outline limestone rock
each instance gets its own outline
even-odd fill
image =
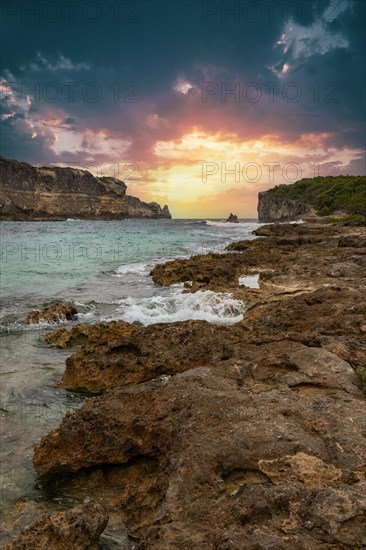
[[[311,206],[298,201],[276,195],[270,190],[258,193],[258,216],[259,222],[267,222],[286,221],[300,219],[305,214],[312,212]]]
[[[363,248],[361,247],[366,248],[366,237],[358,234],[351,234],[349,235],[345,235],[341,236],[338,242],[338,246],[340,247]]]
[[[65,220],[69,218],[84,219],[162,218],[172,218],[167,205],[163,209],[156,203],[145,203],[134,197],[126,195],[127,186],[124,182],[112,177],[94,177],[89,171],[70,168],[62,168],[55,166],[38,168],[26,163],[10,160],[0,157],[0,220]]]
[[[105,506],[116,529],[125,525],[138,550],[165,550],[198,548],[204,550],[278,549],[365,548],[366,498],[366,444],[365,433],[366,399],[351,365],[366,365],[366,256],[352,236],[352,246],[338,246],[341,235],[366,237],[366,228],[295,225],[266,229],[268,236],[245,242],[230,253],[202,255],[157,266],[153,271],[154,282],[162,284],[189,281],[185,293],[205,289],[229,292],[246,303],[243,321],[231,326],[212,325],[201,320],[137,327],[124,323],[107,324],[88,329],[81,327],[55,333],[55,345],[80,344],[80,348],[68,359],[62,385],[70,389],[102,394],[87,401],[79,410],[66,416],[58,428],[42,438],[35,449],[33,462],[37,473],[54,495],[87,494]],[[238,275],[260,272],[260,289],[247,289],[239,286]]]
[[[45,336],[46,342],[55,347],[60,348],[71,348],[85,345],[98,343],[100,345],[110,344],[114,341],[124,337],[129,337],[139,329],[134,325],[126,322],[119,322],[113,321],[109,323],[97,323],[93,325],[75,325],[70,331],[64,328],[49,332]]]
[[[366,503],[359,483],[365,478],[366,444],[363,436],[366,399],[356,386],[352,386],[353,371],[348,367],[346,389],[321,382],[322,371],[312,385],[319,390],[313,393],[295,391],[309,383],[302,364],[278,362],[280,343],[265,346],[261,361],[248,360],[244,351],[242,358],[212,367],[200,367],[114,392],[89,401],[77,412],[66,417],[59,428],[44,437],[35,451],[34,464],[38,474],[52,476],[59,488],[77,480],[81,487],[92,489],[97,471],[101,472],[98,494],[107,508],[119,512],[131,535],[139,540],[138,548],[167,549],[175,546],[205,548],[222,547],[224,533],[234,534],[239,543],[229,548],[244,548],[260,543],[264,549],[270,538],[283,545],[287,541],[290,546],[316,548],[323,543],[340,545],[352,542],[357,545],[366,511]],[[347,511],[342,507],[327,508],[327,515],[319,526],[321,511],[338,492],[346,492]],[[288,352],[305,348],[288,342]],[[113,482],[106,482],[116,468],[118,473]],[[308,520],[318,527],[309,532]]]
[[[41,310],[35,310],[30,312],[27,316],[26,320],[27,324],[36,324],[42,322],[50,323],[51,322],[57,322],[65,319],[69,320],[73,319],[78,312],[76,308],[73,306],[60,303],[56,303],[52,305]]]
[[[50,515],[45,515],[34,523],[22,533],[12,542],[4,546],[4,550],[32,550],[36,549],[41,550],[98,550],[99,537],[105,528],[108,522],[108,516],[102,506],[98,504],[84,504],[84,505],[62,512]]]

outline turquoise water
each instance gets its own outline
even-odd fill
[[[250,232],[259,225],[253,220],[245,220],[238,224],[225,224],[218,221],[192,220],[127,220],[103,222],[74,220],[65,222],[1,222],[1,300],[0,333],[1,346],[0,397],[1,426],[0,503],[4,510],[15,502],[27,498],[45,498],[38,486],[32,464],[33,446],[40,437],[58,425],[65,413],[80,406],[85,399],[56,387],[64,370],[65,358],[73,352],[53,349],[44,344],[43,335],[53,327],[25,325],[26,314],[31,310],[43,307],[54,301],[67,301],[75,304],[79,312],[76,322],[85,323],[121,319],[145,325],[158,322],[169,322],[187,319],[205,319],[211,322],[234,323],[242,318],[245,305],[228,295],[209,292],[182,295],[182,285],[164,288],[154,284],[149,274],[154,265],[172,258],[210,252],[225,252],[225,246],[232,241],[253,237]]]
[[[2,237],[1,258],[1,297],[3,310],[0,320],[0,328],[4,331],[18,328],[28,311],[56,300],[74,302],[81,312],[80,321],[86,322],[98,319],[110,319],[113,314],[120,319],[124,311],[128,320],[140,321],[131,317],[132,308],[136,308],[135,300],[147,299],[140,305],[146,309],[148,297],[157,296],[161,297],[170,293],[150,283],[149,272],[155,264],[171,258],[183,257],[211,251],[224,252],[227,243],[243,238],[252,238],[250,232],[258,225],[253,221],[246,220],[240,224],[224,224],[216,221],[194,220],[123,220],[119,221],[17,222],[3,222],[1,230]],[[126,299],[125,308],[121,307]]]

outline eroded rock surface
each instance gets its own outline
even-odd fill
[[[46,514],[36,521],[24,531],[13,541],[2,548],[5,550],[74,550],[98,550],[99,539],[108,522],[108,516],[101,505],[89,503],[61,512],[50,515]]]
[[[115,392],[90,401],[78,412],[65,418],[59,429],[44,438],[35,451],[34,464],[39,475],[64,476],[64,488],[78,480],[79,487],[93,486],[97,470],[102,488],[100,495],[113,513],[118,513],[142,548],[209,548],[222,547],[225,532],[235,531],[238,543],[229,548],[266,547],[262,539],[264,532],[282,544],[315,548],[324,542],[341,545],[361,538],[366,509],[365,480],[366,440],[364,436],[365,402],[363,394],[357,386],[352,368],[332,353],[314,347],[310,358],[307,346],[289,342],[286,356],[279,343],[264,345],[258,362],[243,356],[241,360],[228,360],[215,367],[201,367]],[[327,509],[327,518],[322,517],[328,499],[337,500],[337,494],[349,502],[347,511],[339,508]],[[312,366],[311,358],[324,366],[325,373]],[[316,526],[316,530],[308,530],[308,517]],[[347,531],[342,530],[342,524],[347,521]]]
[[[0,219],[25,221],[34,220],[65,220],[69,218],[86,219],[162,218],[172,218],[167,205],[162,208],[155,202],[145,203],[136,198],[126,194],[127,187],[125,183],[113,177],[95,177],[89,172],[85,170],[69,168],[63,168],[56,166],[36,167],[26,163],[0,157]]]
[[[27,324],[36,324],[42,322],[48,323],[57,322],[63,320],[69,320],[73,319],[78,312],[74,306],[60,303],[56,303],[52,305],[41,310],[35,310],[30,312],[27,316],[26,320]]]
[[[93,325],[77,325],[68,330],[64,328],[50,332],[45,335],[45,340],[51,345],[58,348],[71,348],[89,344],[111,344],[114,340],[118,340],[122,337],[128,337],[138,330],[136,326],[129,323],[113,321],[109,323],[97,323]]]
[[[270,222],[294,220],[299,219],[304,215],[309,213],[313,210],[311,206],[300,201],[281,196],[275,195],[272,188],[268,191],[258,193],[258,218],[260,222]]]
[[[281,226],[265,229],[267,237],[235,244],[230,254],[199,256],[186,260],[176,260],[153,269],[153,278],[159,284],[192,281],[186,293],[204,289],[228,291],[247,305],[243,321],[232,326],[218,326],[199,320],[139,327],[122,322],[55,332],[53,344],[81,346],[68,360],[61,385],[70,389],[103,394],[88,401],[79,411],[67,415],[59,427],[41,440],[34,452],[34,467],[56,493],[95,496],[107,510],[114,527],[125,524],[138,549],[166,550],[199,548],[203,550],[284,549],[360,549],[366,547],[366,399],[352,367],[366,365],[366,249],[359,244],[366,235],[365,228],[320,226]],[[260,289],[243,288],[238,283],[240,274],[260,272]]]

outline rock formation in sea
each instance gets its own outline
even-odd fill
[[[55,303],[41,310],[34,310],[30,312],[27,316],[26,321],[27,324],[35,324],[43,322],[50,323],[54,322],[58,322],[62,320],[72,320],[78,312],[74,306],[60,303]]]
[[[226,221],[228,223],[239,223],[238,217],[232,213],[230,213],[230,214]]]
[[[112,177],[95,177],[88,171],[70,168],[50,167],[36,167],[26,163],[10,160],[0,157],[0,219],[25,221],[40,220],[65,220],[69,218],[80,219],[95,219],[106,220],[130,218],[172,218],[167,205],[162,208],[155,202],[145,203],[137,198],[126,194],[127,187],[124,182]]]

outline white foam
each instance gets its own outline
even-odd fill
[[[60,316],[60,319],[56,321],[48,321],[41,320],[36,323],[29,323],[14,322],[5,324],[1,323],[0,326],[0,334],[4,334],[21,333],[30,331],[55,329],[67,325],[69,322],[65,316]]]
[[[150,262],[149,263],[143,262],[139,262],[141,263],[136,263],[124,265],[119,266],[110,276],[117,277],[122,277],[127,274],[137,274],[144,275],[150,272],[154,264]]]
[[[88,324],[96,319],[96,315],[94,311],[88,311],[90,312],[82,313],[78,313],[77,315],[77,319],[79,322]]]
[[[254,274],[252,275],[247,275],[239,277],[238,282],[239,280],[239,285],[245,286],[249,288],[260,288],[259,283],[259,274]]]
[[[155,296],[147,298],[133,298],[131,297],[121,300],[120,306],[113,318],[131,322],[138,322],[144,325],[149,325],[155,323],[168,323],[187,320],[204,320],[213,323],[233,324],[242,320],[244,311],[244,306],[243,302],[232,298],[232,294],[226,293],[216,293],[212,291],[199,291],[195,293],[187,293],[183,294],[181,291],[181,285],[174,285],[180,288],[175,288],[168,296]]]
[[[252,229],[260,224],[253,222],[242,222],[234,223],[223,221],[219,221],[205,220],[206,224],[209,226],[215,226],[229,228],[238,228],[242,227],[248,229]]]

